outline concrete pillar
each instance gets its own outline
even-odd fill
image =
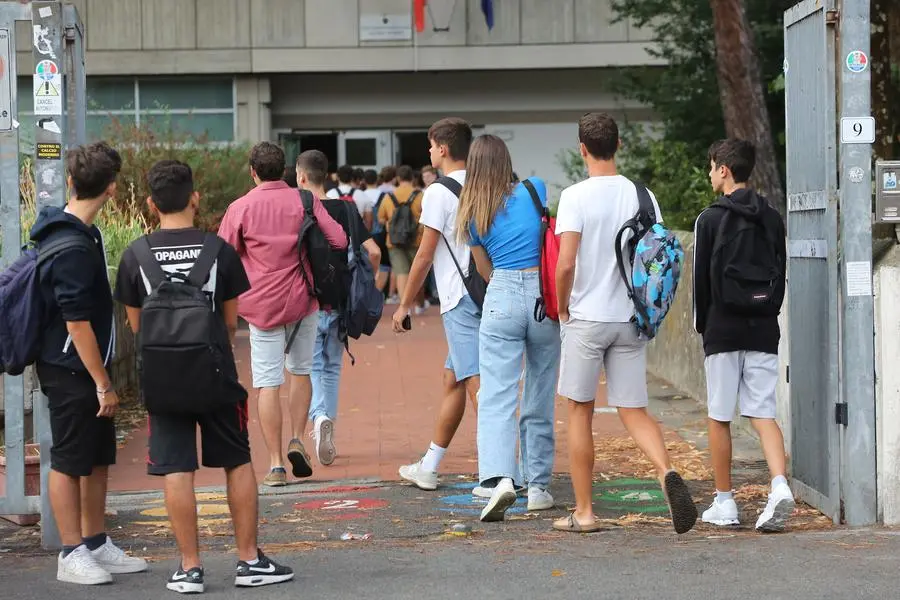
[[[271,139],[271,89],[269,79],[265,77],[247,76],[237,78],[236,83],[238,126],[236,141],[254,143]]]
[[[900,369],[897,364],[900,359],[900,305],[897,301],[900,296],[900,247],[895,246],[876,268],[874,276],[875,298],[876,414],[876,435],[877,443],[878,487],[877,491],[879,520],[886,525],[900,524]]]

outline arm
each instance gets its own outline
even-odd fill
[[[478,272],[485,281],[489,283],[493,268],[492,261],[482,245],[475,245],[470,247],[470,249],[475,260]]]
[[[129,324],[132,331],[135,335],[139,332],[141,309],[137,307],[125,306],[126,313]]]
[[[569,304],[574,281],[577,256],[580,245],[581,237],[580,233],[568,231],[561,234],[560,249],[556,272],[557,296],[560,322],[565,322],[569,320]]]
[[[381,251],[376,242],[371,238],[362,243],[362,247],[366,249],[374,272],[377,274],[379,270],[381,259]]]
[[[418,292],[422,287],[434,261],[434,256],[438,245],[441,241],[441,235],[440,231],[425,226],[423,236],[408,276],[407,282],[401,302],[394,315],[393,319],[395,332],[403,332],[402,322],[409,313]]]
[[[319,226],[330,246],[336,250],[343,250],[348,248],[348,238],[342,226],[332,218],[325,207],[317,197],[313,202],[313,211]]]
[[[388,211],[387,204],[391,202],[391,199],[386,195],[384,195],[381,201],[377,215],[378,222],[382,224],[386,224],[388,220]]]
[[[234,298],[229,300],[224,301],[222,305],[223,316],[229,336],[229,341],[233,346],[238,324],[238,298]]]
[[[372,209],[367,209],[363,215],[363,219],[365,226],[367,230],[372,230],[374,223],[374,217]]]

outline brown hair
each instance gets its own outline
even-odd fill
[[[311,185],[318,187],[324,186],[328,175],[328,158],[324,153],[318,150],[308,150],[300,154],[297,159],[296,164],[298,179],[301,173],[305,175]]]
[[[457,218],[457,236],[460,241],[467,241],[470,237],[469,225],[473,225],[479,237],[485,236],[492,225],[497,213],[510,193],[513,170],[511,157],[505,142],[495,135],[481,135],[473,141],[466,165],[466,181],[460,199]]]
[[[619,138],[619,130],[615,121],[608,113],[587,113],[579,120],[579,141],[584,144],[589,154],[593,157],[600,160],[612,160],[618,150]]]
[[[734,138],[715,141],[710,147],[708,155],[710,161],[717,167],[727,167],[731,172],[735,183],[744,183],[748,182],[755,166],[756,154],[755,147],[750,141]]]
[[[257,144],[251,149],[249,162],[257,176],[262,181],[278,181],[282,179],[285,169],[285,158],[284,151],[277,145],[270,142],[262,142]]]
[[[471,126],[468,122],[460,118],[451,117],[439,120],[432,125],[428,133],[428,139],[438,145],[447,145],[450,157],[454,160],[461,161],[467,160],[473,136]]]
[[[415,172],[409,165],[403,165],[398,167],[396,172],[396,176],[399,181],[409,183],[413,182],[415,179]]]
[[[80,199],[95,199],[102,195],[111,184],[115,182],[122,166],[121,158],[117,151],[104,142],[98,142],[89,145],[79,146],[69,149],[66,154],[66,168],[71,177],[76,197]]]

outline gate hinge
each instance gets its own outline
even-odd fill
[[[848,411],[848,403],[835,403],[835,419],[837,424],[845,426],[848,426],[849,422]]]
[[[826,25],[833,26],[837,24],[839,20],[840,15],[838,10],[830,10],[825,12],[825,21]]]

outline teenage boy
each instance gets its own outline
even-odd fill
[[[94,223],[105,202],[116,195],[116,179],[122,165],[119,153],[103,142],[69,149],[66,158],[70,195],[65,208],[49,207],[41,209],[30,235],[39,247],[69,238],[78,245],[55,254],[39,271],[40,290],[49,309],[36,368],[41,387],[48,398],[53,445],[50,452],[49,496],[63,546],[57,562],[57,579],[64,582],[89,585],[111,583],[113,574],[146,571],[146,561],[128,556],[111,541],[104,530],[108,469],[116,460],[116,433],[113,418],[120,402],[107,370],[113,357],[116,334],[103,236]]]
[[[313,280],[304,248],[302,262],[297,247],[304,210],[298,192],[281,180],[285,159],[283,150],[275,144],[263,141],[250,151],[250,174],[256,184],[255,188],[229,206],[218,231],[219,235],[236,249],[246,269],[252,288],[241,296],[239,304],[240,316],[250,324],[252,385],[258,392],[259,418],[270,459],[270,471],[263,481],[266,486],[285,486],[287,481],[282,452],[282,406],[278,391],[285,381],[285,366],[290,374],[289,410],[291,435],[288,454],[294,477],[308,477],[312,475],[311,463],[301,439],[306,427],[312,393],[310,377],[317,326],[318,304],[305,282]],[[341,226],[331,218],[320,201],[315,200],[313,206],[318,225],[333,249],[347,249],[347,239]]]
[[[148,457],[148,474],[165,477],[165,499],[167,511],[181,556],[181,563],[168,581],[167,589],[182,593],[204,592],[204,574],[199,552],[194,474],[198,467],[196,428],[200,426],[204,467],[225,469],[228,501],[234,526],[238,558],[235,585],[252,587],[282,582],[293,578],[293,571],[267,558],[257,546],[257,486],[249,448],[247,403],[245,399],[236,406],[226,404],[216,411],[201,415],[171,414],[150,414],[150,433]],[[129,322],[135,334],[139,333],[141,308],[151,289],[148,261],[155,261],[166,277],[178,276],[179,281],[188,276],[202,251],[207,234],[193,226],[200,196],[194,188],[191,167],[178,161],[166,160],[155,164],[147,175],[151,195],[147,201],[151,211],[159,217],[160,229],[133,243],[123,255],[117,277],[116,299],[125,305]],[[227,329],[232,344],[237,327],[237,297],[251,287],[236,251],[227,244],[222,244],[202,289],[216,314]],[[227,355],[226,364],[235,367],[230,342],[219,347]],[[222,375],[237,381],[237,370]],[[146,260],[138,258],[149,244]]]
[[[475,408],[479,384],[479,334],[481,311],[469,295],[456,266],[456,261],[465,269],[469,264],[469,249],[466,244],[460,244],[454,231],[459,201],[456,195],[444,185],[434,184],[425,189],[420,222],[425,228],[400,304],[393,317],[394,332],[405,332],[403,324],[415,304],[415,298],[433,265],[441,304],[441,312],[449,350],[443,378],[444,396],[432,441],[424,456],[419,462],[400,467],[400,476],[423,490],[435,490],[438,485],[438,472],[441,461],[461,422],[465,411],[467,395]],[[431,164],[461,184],[465,183],[465,165],[472,139],[472,130],[468,122],[457,118],[446,118],[435,123],[429,130]]]
[[[392,273],[396,275],[398,294],[402,298],[404,294],[412,263],[414,259],[422,237],[421,226],[415,238],[409,246],[398,246],[393,238],[390,225],[396,210],[403,204],[409,204],[415,222],[421,221],[423,196],[422,191],[415,188],[414,183],[415,178],[413,169],[406,165],[397,168],[397,188],[382,199],[377,215],[377,219],[387,231],[387,247],[389,253]],[[417,296],[422,287],[421,283],[415,290]]]
[[[635,184],[617,173],[615,158],[620,142],[617,124],[608,114],[589,113],[579,121],[580,153],[587,167],[589,178],[564,190],[561,196],[557,219],[557,233],[562,235],[557,273],[558,299],[562,343],[559,394],[568,399],[570,464],[577,509],[569,516],[553,524],[555,528],[567,531],[596,531],[599,527],[592,508],[592,479],[594,452],[592,427],[595,398],[602,369],[607,373],[608,406],[617,407],[619,416],[629,433],[654,466],[669,503],[676,532],[684,533],[696,523],[697,511],[687,486],[672,466],[659,424],[647,411],[648,397],[646,378],[646,341],[642,339],[633,323],[634,307],[620,274],[614,247],[617,234],[622,225],[638,212],[639,202]],[[656,201],[651,194],[658,222],[663,221]]]
[[[765,532],[782,531],[796,504],[786,478],[786,460],[782,433],[776,421],[776,391],[778,376],[779,315],[785,292],[786,256],[786,229],[780,214],[747,184],[755,164],[755,148],[749,141],[728,139],[712,144],[709,153],[711,185],[720,198],[697,218],[695,229],[694,262],[694,302],[695,328],[703,337],[708,394],[709,442],[716,487],[716,498],[702,517],[704,522],[722,526],[739,524],[738,508],[733,497],[731,477],[732,444],[730,426],[739,405],[741,415],[748,418],[758,434],[772,479],[771,489],[765,509],[756,522],[756,529]],[[764,274],[761,286],[759,274]]]
[[[343,165],[337,170],[338,183],[337,187],[328,192],[328,198],[337,199],[343,198],[350,199],[358,206],[367,206],[368,198],[363,190],[359,186],[362,181],[357,182],[356,177],[356,171],[351,165]]]
[[[334,429],[337,413],[339,386],[343,362],[344,344],[341,338],[340,307],[320,306],[313,359],[312,380],[313,396],[308,418],[313,421],[313,435],[317,460],[324,466],[332,465],[336,456],[334,441]],[[317,150],[310,150],[300,154],[297,160],[298,183],[301,189],[307,190],[320,199],[331,217],[339,223],[349,238],[353,237],[349,252],[358,253],[364,248],[372,265],[373,272],[377,272],[381,257],[380,249],[368,232],[362,219],[356,210],[348,210],[348,204],[343,200],[325,199],[324,185],[327,174],[328,160],[325,154]]]

